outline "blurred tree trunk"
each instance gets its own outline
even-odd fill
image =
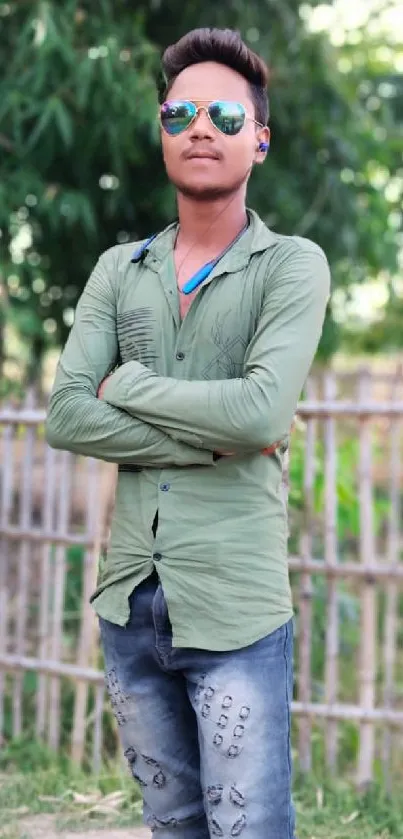
[[[7,318],[8,304],[8,297],[6,281],[3,272],[0,271],[0,398],[3,398],[5,394],[5,375],[4,370],[6,358],[6,344],[5,331]]]
[[[38,335],[33,338],[31,345],[31,354],[27,365],[26,380],[26,389],[34,392],[37,402],[40,403],[43,398],[43,363],[46,346],[45,342],[42,336]]]

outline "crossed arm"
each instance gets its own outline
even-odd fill
[[[131,361],[122,365],[108,378],[102,389],[102,398],[105,402],[153,425],[175,440],[204,449],[240,453],[258,451],[274,445],[289,434],[298,399],[309,371],[321,334],[330,288],[330,274],[326,259],[321,251],[308,243],[295,246],[284,259],[268,283],[258,326],[246,353],[243,378],[215,381],[189,381],[159,376],[137,361]]]
[[[118,354],[115,305],[113,251],[101,257],[88,282],[77,307],[75,322],[60,361],[50,401],[45,434],[50,445],[117,463],[134,463],[142,466],[193,465],[213,465],[213,451],[251,452],[270,447],[288,435],[296,405],[319,341],[329,292],[330,276],[326,260],[319,250],[298,248],[286,258],[269,285],[256,332],[247,350],[243,378],[219,381],[186,381],[158,376],[137,361],[127,362],[110,375],[117,362]],[[98,388],[106,376],[107,380],[102,390],[102,399],[97,398]]]

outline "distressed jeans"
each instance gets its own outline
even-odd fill
[[[292,621],[247,648],[227,652],[218,652],[172,647],[172,632],[163,591],[156,574],[137,587],[131,597],[131,617],[125,628],[100,619],[108,691],[119,726],[122,745],[133,775],[143,792],[144,820],[158,839],[209,839],[213,837],[241,837],[245,839],[294,839],[294,814],[291,797],[290,706],[292,691]]]

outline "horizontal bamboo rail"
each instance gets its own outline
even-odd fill
[[[75,681],[84,681],[88,683],[97,685],[104,684],[104,674],[91,668],[81,667],[74,664],[70,664],[66,662],[46,660],[33,657],[21,656],[10,654],[0,654],[0,668],[12,672],[27,671],[36,672],[40,674],[71,678]]]
[[[306,703],[296,701],[292,703],[293,713],[300,717],[306,717],[311,719],[322,718],[334,720],[350,720],[358,722],[367,721],[382,723],[386,721],[389,725],[399,727],[403,726],[403,711],[397,711],[381,708],[376,708],[366,711],[355,705],[350,704],[338,703],[331,706],[314,702]],[[81,681],[95,685],[104,685],[104,674],[99,671],[57,661],[43,661],[37,658],[21,657],[14,655],[0,655],[0,667],[11,672],[28,671],[49,675],[69,678],[75,681]]]
[[[60,533],[56,531],[44,530],[35,527],[29,528],[20,528],[16,526],[7,525],[0,527],[0,535],[5,537],[11,541],[19,541],[22,539],[36,544],[51,543],[55,545],[69,546],[92,547],[93,541],[84,534],[76,533]]]
[[[348,417],[361,419],[364,418],[390,418],[398,416],[403,416],[403,402],[373,402],[371,401],[359,403],[347,401],[327,401],[323,402],[309,401],[305,401],[299,404],[297,411],[298,415],[304,419],[311,417],[321,418],[326,417]]]
[[[291,556],[288,563],[291,571],[299,572],[300,570],[308,571],[312,574],[320,574],[326,577],[327,579],[338,578],[344,579],[351,578],[364,580],[375,585],[377,581],[392,580],[403,581],[403,564],[400,566],[384,564],[373,564],[369,570],[355,562],[341,562],[337,565],[326,565],[324,561],[308,558],[302,562],[299,557]]]
[[[342,721],[366,722],[379,723],[387,723],[400,729],[403,724],[403,711],[394,711],[381,708],[373,708],[367,711],[358,706],[340,703],[332,705],[328,705],[317,703],[305,703],[296,701],[292,703],[292,711],[298,716],[306,716],[314,720],[319,718]]]
[[[358,378],[369,373],[371,381],[370,383],[391,385],[396,386],[396,384],[403,383],[403,366],[401,362],[398,362],[396,369],[388,372],[387,371],[383,371],[374,372],[371,367],[365,366],[352,370],[343,370],[331,371],[337,383],[350,382],[356,383],[357,379]],[[319,379],[323,378],[320,375],[314,378]]]
[[[365,401],[358,403],[354,401],[340,400],[319,401],[315,400],[304,400],[298,404],[296,413],[301,419],[333,417],[367,418],[390,418],[403,416],[403,401],[387,402],[379,402],[372,400]],[[1,408],[0,413],[0,424],[7,425],[21,425],[26,426],[39,425],[45,422],[47,412],[43,409],[25,409]]]
[[[320,574],[329,579],[334,578],[362,578],[375,584],[379,580],[403,581],[403,565],[389,564],[383,556],[377,556],[375,562],[369,571],[357,563],[353,562],[340,562],[336,565],[332,566],[327,565],[323,559],[316,559],[308,557],[303,561],[297,556],[291,555],[288,562],[289,569],[295,572],[306,571],[312,574]],[[72,546],[77,546],[90,549],[93,543],[89,538],[78,533],[67,533],[63,535],[50,531],[45,532],[37,528],[26,530],[13,527],[0,525],[0,537],[5,537],[14,541],[26,540],[39,544],[50,543],[55,545]],[[106,542],[101,542],[101,548],[106,547]]]

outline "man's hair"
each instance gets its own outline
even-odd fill
[[[166,49],[162,58],[162,66],[164,79],[159,88],[159,98],[161,103],[165,100],[176,78],[184,69],[195,64],[210,61],[222,64],[236,71],[248,81],[255,109],[256,120],[266,126],[269,115],[269,109],[267,89],[269,71],[264,61],[243,42],[239,32],[229,29],[207,28],[199,28],[189,32],[178,41]]]

